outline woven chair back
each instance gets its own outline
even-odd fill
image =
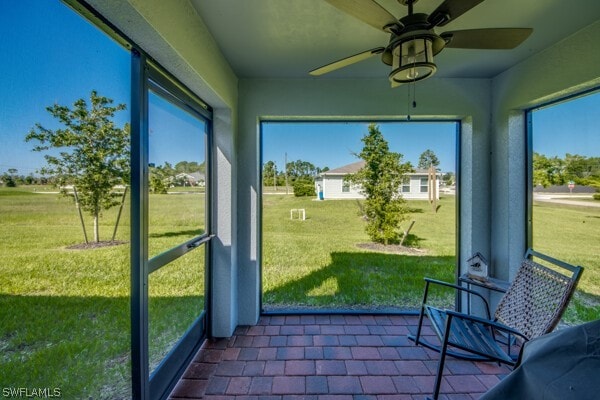
[[[521,332],[530,339],[537,337],[552,331],[558,323],[568,304],[578,280],[572,276],[567,276],[526,258],[522,263],[510,287],[501,300],[495,312],[495,318],[500,322]]]

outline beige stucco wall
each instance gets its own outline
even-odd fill
[[[391,89],[386,77],[380,79],[292,79],[288,80],[248,79],[240,80],[239,97],[239,110],[240,132],[238,146],[239,161],[238,182],[238,223],[240,242],[238,248],[240,279],[245,285],[240,285],[240,319],[240,323],[254,323],[258,317],[260,300],[257,295],[260,284],[260,211],[260,167],[259,163],[260,145],[260,121],[283,119],[348,119],[359,118],[363,120],[394,119],[406,119],[407,87]],[[460,258],[464,261],[477,250],[487,254],[489,247],[489,157],[491,90],[491,81],[484,79],[432,79],[418,83],[418,106],[412,115],[412,119],[457,119],[462,121],[461,155],[461,243]]]

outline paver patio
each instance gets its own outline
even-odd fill
[[[426,398],[432,391],[439,354],[416,345],[407,339],[406,334],[415,331],[418,317],[393,315],[337,315],[308,315],[262,316],[257,326],[239,327],[232,338],[206,341],[171,394],[171,399],[270,399],[274,400],[295,399],[383,399],[413,400]],[[476,399],[511,371],[508,367],[489,362],[469,362],[448,357],[441,390],[443,399]],[[423,330],[429,340],[436,341],[435,335],[428,326]]]

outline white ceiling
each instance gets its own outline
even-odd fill
[[[203,19],[238,77],[243,78],[307,78],[310,70],[337,60],[372,48],[387,45],[388,35],[346,14],[322,0],[190,0]],[[533,34],[514,50],[481,50],[445,49],[434,59],[438,67],[437,77],[491,78],[521,61],[600,19],[600,0],[486,0],[444,27],[435,29],[437,33],[451,30],[502,27],[528,27],[534,29]],[[386,79],[390,69],[380,61],[379,55],[365,61],[325,75],[328,78],[354,78],[379,77]],[[397,17],[405,16],[407,9],[395,0],[376,0],[380,4]],[[420,0],[415,6],[415,12],[431,13],[443,0]]]

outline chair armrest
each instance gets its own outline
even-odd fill
[[[456,318],[466,320],[468,320],[485,325],[512,335],[517,336],[527,341],[530,339],[524,335],[524,334],[517,330],[495,321],[454,311],[450,310],[444,311],[452,318]]]
[[[427,303],[426,302],[429,286],[429,284],[434,284],[438,285],[452,288],[456,290],[469,293],[478,297],[482,300],[486,308],[486,313],[489,320],[491,317],[489,304],[485,298],[478,292],[468,288],[462,286],[447,282],[433,279],[429,278],[423,278],[426,282],[425,293],[423,299],[423,304]]]

